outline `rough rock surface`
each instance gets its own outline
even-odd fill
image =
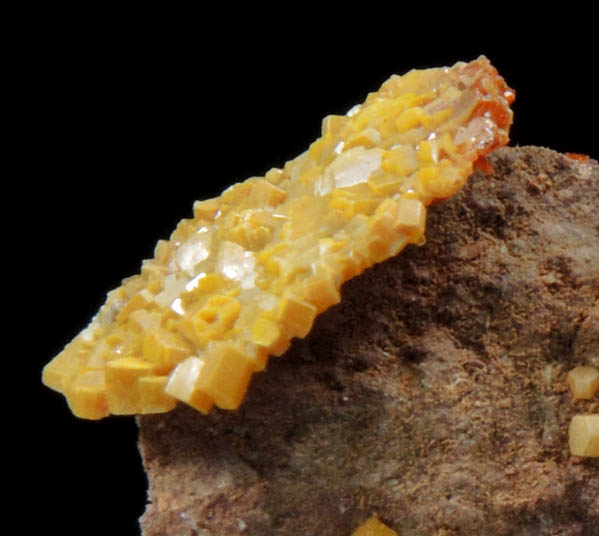
[[[475,173],[458,197],[429,209],[426,246],[408,248],[398,256],[374,267],[344,286],[342,302],[319,317],[311,334],[253,378],[247,399],[238,412],[214,411],[208,417],[183,406],[168,414],[139,417],[141,451],[150,482],[149,504],[140,522],[145,536],[288,535],[347,536],[373,512],[403,536],[495,534],[594,536],[599,525],[599,459],[573,458],[568,451],[567,428],[574,413],[599,412],[599,400],[573,401],[565,382],[566,372],[579,363],[599,365],[599,165],[595,161],[579,162],[545,148],[502,148],[491,157],[495,174]]]

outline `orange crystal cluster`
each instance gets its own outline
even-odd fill
[[[308,150],[284,166],[227,188],[220,197],[194,203],[194,218],[182,220],[168,241],[159,241],[153,259],[143,261],[140,274],[124,280],[122,286],[110,292],[104,306],[81,333],[43,369],[43,383],[65,395],[75,416],[96,420],[110,414],[140,414],[170,411],[179,400],[207,413],[213,405],[232,410],[241,404],[253,373],[264,369],[270,355],[280,355],[288,348],[293,337],[306,337],[317,315],[340,300],[340,285],[373,264],[398,254],[407,244],[423,242],[427,204],[455,195],[472,171],[475,161],[507,142],[512,114],[509,106],[515,95],[484,56],[469,63],[459,62],[452,67],[410,71],[402,76],[395,75],[344,116],[328,116],[323,120],[322,135]]]
[[[573,417],[569,427],[569,445],[571,454],[575,456],[588,457],[599,457],[599,414],[580,414]],[[567,380],[573,396],[577,400],[591,400],[599,390],[599,370],[590,366],[578,366],[567,373]]]

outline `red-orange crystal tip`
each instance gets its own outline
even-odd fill
[[[589,160],[589,155],[578,153],[568,152],[563,153],[569,158],[575,160],[585,162]]]
[[[474,170],[479,170],[486,174],[490,174],[494,172],[494,170],[491,164],[488,159],[484,156],[480,156],[474,163]]]

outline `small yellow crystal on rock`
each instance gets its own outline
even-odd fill
[[[573,417],[569,429],[569,443],[571,454],[575,456],[590,457],[599,457],[599,414],[591,415],[577,415]]]
[[[398,533],[393,530],[381,522],[374,516],[370,518],[359,527],[354,532],[351,536],[399,536]]]
[[[192,219],[183,219],[167,241],[158,241],[153,259],[143,261],[140,274],[124,280],[122,286],[108,294],[106,302],[88,326],[43,369],[43,383],[65,395],[75,416],[96,420],[109,414],[138,414],[168,411],[180,400],[205,413],[214,406],[233,410],[241,404],[253,373],[265,368],[269,355],[282,355],[294,337],[306,337],[318,313],[339,302],[341,285],[370,266],[399,253],[409,243],[423,243],[427,205],[455,194],[463,185],[477,160],[508,141],[513,93],[484,56],[476,60],[446,68],[414,70],[402,76],[395,75],[344,116],[329,116],[323,121],[322,135],[308,150],[281,168],[230,187],[218,198],[194,202]]]
[[[579,366],[569,371],[567,376],[569,385],[573,395],[577,399],[588,399],[592,398],[599,388],[599,371],[593,367],[587,366]]]

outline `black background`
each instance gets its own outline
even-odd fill
[[[62,397],[39,384],[42,366],[82,329],[120,279],[138,272],[142,258],[151,257],[156,240],[167,237],[180,219],[191,216],[192,200],[218,195],[228,185],[265,172],[300,154],[319,135],[321,119],[330,113],[343,114],[393,74],[415,68],[436,67],[487,55],[517,94],[511,145],[537,145],[599,157],[596,138],[597,112],[596,54],[593,37],[577,12],[553,22],[532,21],[515,27],[512,20],[490,27],[491,15],[477,14],[477,23],[465,18],[441,31],[428,25],[424,12],[409,21],[383,13],[365,23],[356,11],[345,21],[319,22],[318,12],[306,23],[281,12],[259,24],[238,13],[230,14],[239,25],[232,27],[229,18],[215,19],[205,14],[169,13],[167,17],[156,11],[150,19],[135,13],[125,18],[85,14],[75,24],[54,14],[53,23],[33,37],[28,60],[18,81],[22,117],[14,134],[25,149],[16,179],[25,192],[25,215],[17,221],[31,226],[22,245],[27,263],[26,307],[37,325],[25,341],[35,394],[28,415],[30,442],[39,453],[29,475],[46,513],[42,522],[48,534],[137,534],[137,519],[144,509],[147,484],[137,449],[137,431],[133,417],[114,417],[93,423],[73,418]],[[443,27],[444,16],[435,16]]]

